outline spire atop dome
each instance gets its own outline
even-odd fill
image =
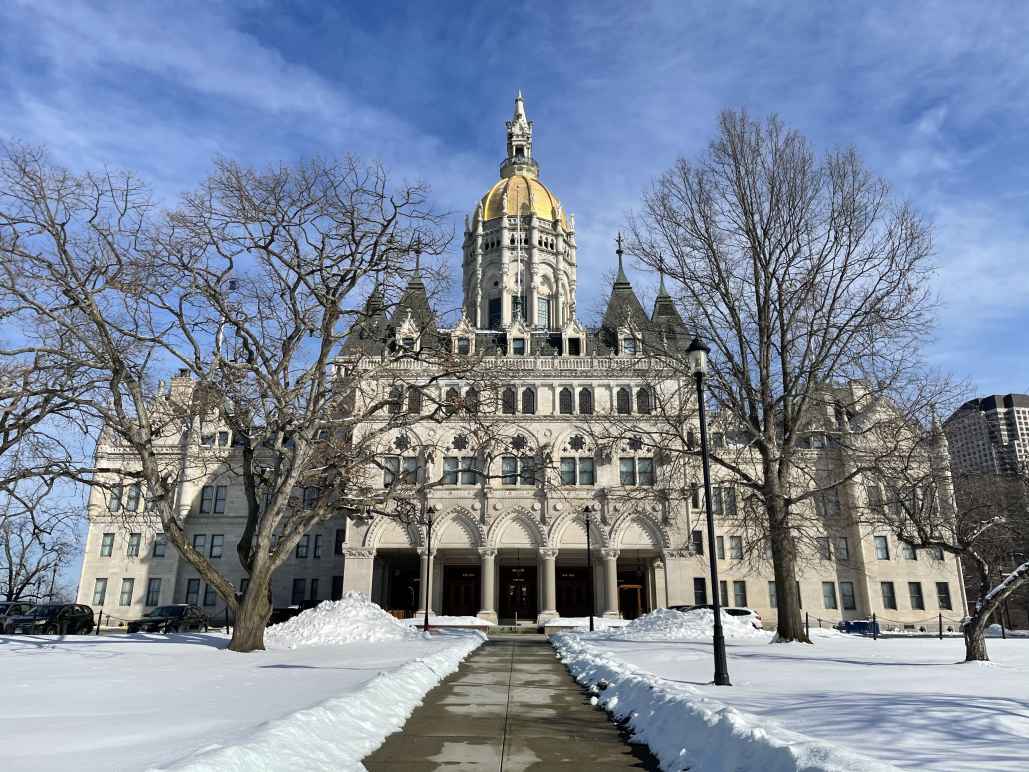
[[[511,120],[506,122],[507,134],[507,156],[501,167],[501,176],[505,178],[520,174],[534,177],[538,175],[538,166],[532,156],[532,144],[533,122],[527,119],[522,93],[519,89],[515,99],[514,112]]]

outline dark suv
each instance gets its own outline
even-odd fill
[[[63,635],[88,634],[92,632],[94,627],[94,615],[91,606],[79,604],[43,604],[32,607],[26,614],[8,617],[4,625],[4,632],[10,634],[56,634]]]
[[[5,630],[6,623],[9,618],[27,614],[34,604],[25,602],[16,601],[14,602],[0,602],[0,631]]]
[[[127,626],[127,632],[131,633],[144,632],[156,632],[165,633],[208,630],[208,620],[205,614],[196,606],[189,604],[177,604],[157,607],[139,619],[129,622]]]

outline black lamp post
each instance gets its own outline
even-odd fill
[[[586,505],[583,509],[585,521],[587,548],[588,583],[589,589],[589,630],[594,632],[595,592],[595,585],[592,560],[591,537],[591,517],[595,510],[591,505]]]
[[[435,506],[430,506],[425,508],[423,515],[422,523],[426,528],[426,532],[427,536],[426,541],[426,570],[424,586],[424,615],[423,632],[429,631],[430,589],[433,568],[432,561],[432,529],[434,517],[438,510]]]
[[[696,381],[699,416],[708,542],[708,548],[713,600],[714,622],[713,643],[715,672],[714,677],[714,685],[731,685],[727,668],[724,634],[721,617],[721,610],[713,514],[709,454],[703,381],[707,368],[707,359],[710,349],[696,336],[687,349],[687,356]]]

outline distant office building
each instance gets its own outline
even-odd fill
[[[954,474],[973,472],[1001,474],[1017,472],[1029,459],[1029,394],[1006,394],[976,398],[964,403],[946,422],[944,427],[950,450]]]

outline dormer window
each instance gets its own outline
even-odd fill
[[[624,355],[633,355],[637,353],[637,342],[635,338],[631,337],[623,337],[622,340],[621,353]]]
[[[403,337],[401,341],[402,348],[406,351],[413,351],[415,347],[416,339],[413,337]]]
[[[568,339],[568,355],[573,356],[581,356],[582,347],[580,338],[573,337]]]
[[[456,339],[456,352],[461,355],[469,355],[471,347],[470,340],[468,337],[463,336]]]
[[[524,356],[526,352],[526,340],[523,338],[514,338],[511,342],[511,354],[519,356]]]

